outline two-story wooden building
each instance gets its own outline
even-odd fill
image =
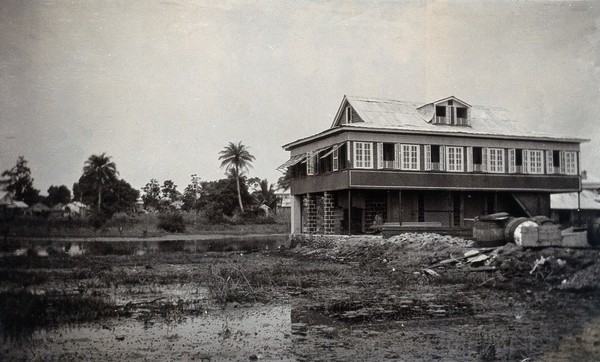
[[[516,215],[550,215],[550,193],[576,191],[580,188],[579,169],[580,143],[587,140],[540,133],[524,129],[503,109],[471,105],[453,96],[426,104],[419,104],[401,101],[345,96],[329,130],[283,145],[284,149],[291,152],[291,158],[278,168],[291,173],[292,215],[292,233],[354,234],[368,232],[373,224],[390,223],[416,226],[425,225],[451,232],[469,231],[475,216],[504,211]]]

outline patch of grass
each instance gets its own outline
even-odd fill
[[[91,237],[98,236],[131,237],[147,237],[164,235],[168,232],[158,227],[160,213],[137,214],[117,213],[107,220],[97,229],[92,226],[86,218],[60,219],[48,219],[40,217],[22,217],[13,220],[6,225],[8,239],[10,240],[21,237]],[[185,233],[192,234],[225,234],[232,235],[255,234],[285,234],[290,232],[290,223],[289,216],[283,215],[276,215],[271,219],[262,218],[254,220],[243,220],[238,223],[210,223],[202,213],[188,212],[183,211],[178,213],[182,216]]]
[[[129,313],[116,309],[114,305],[106,302],[101,298],[67,294],[55,292],[39,295],[24,291],[0,292],[0,325],[1,331],[5,339],[18,340],[29,337],[37,328],[49,328],[64,324],[79,322],[92,321],[107,317],[113,317],[121,315],[129,315]]]
[[[270,299],[273,281],[268,271],[255,271],[251,272],[243,270],[243,268],[226,266],[217,269],[210,266],[208,278],[208,288],[211,295],[218,303],[224,304],[232,302],[243,303],[249,302],[266,301]]]
[[[88,252],[93,255],[130,255],[134,254],[137,249],[137,245],[135,243],[125,242],[116,242],[94,241],[86,242],[85,246]]]
[[[47,274],[39,271],[28,271],[14,270],[8,269],[10,270],[0,270],[0,283],[13,283],[19,286],[24,287],[41,284],[48,280]]]

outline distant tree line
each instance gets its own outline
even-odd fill
[[[146,212],[172,213],[180,210],[198,213],[202,212],[206,219],[211,222],[221,222],[229,218],[249,219],[265,213],[260,209],[274,210],[278,201],[275,194],[275,185],[269,183],[266,179],[248,178],[246,174],[251,167],[255,157],[249,152],[249,148],[240,142],[236,143],[230,142],[217,156],[225,173],[225,178],[213,181],[202,181],[197,174],[191,175],[190,182],[181,193],[177,185],[170,179],[160,182],[154,177],[142,188],[141,201]],[[135,205],[141,193],[119,176],[116,165],[106,153],[92,155],[85,161],[80,178],[72,185],[72,193],[66,185],[50,186],[46,197],[40,196],[40,191],[34,188],[30,169],[27,165],[27,161],[22,155],[18,158],[15,166],[3,172],[0,187],[11,193],[15,200],[23,201],[30,206],[41,202],[50,207],[61,204],[65,205],[72,201],[79,201],[88,206],[90,210],[90,220],[95,226],[100,226],[118,212],[139,212]],[[279,187],[287,187],[290,179],[285,175],[278,180]]]

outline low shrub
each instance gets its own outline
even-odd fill
[[[162,229],[168,232],[185,232],[185,222],[183,217],[180,213],[176,212],[167,212],[169,213],[160,214],[158,218],[159,220],[157,226]]]
[[[100,229],[104,224],[110,220],[111,216],[111,215],[107,213],[103,210],[92,209],[89,216],[89,223],[96,229]]]

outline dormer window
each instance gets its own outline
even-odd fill
[[[470,126],[469,105],[461,101],[454,99],[445,99],[434,103],[434,107],[435,113],[432,122],[434,124],[438,124],[458,126]]]
[[[446,107],[444,106],[436,106],[435,123],[440,124],[446,124]]]
[[[463,107],[456,107],[456,120],[455,124],[458,125],[468,126],[469,124],[468,117],[467,108]]]

